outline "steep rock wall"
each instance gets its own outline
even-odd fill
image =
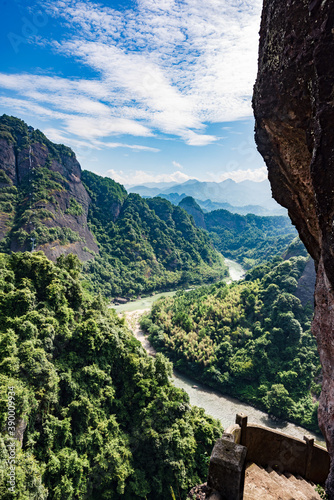
[[[87,220],[90,198],[81,181],[81,167],[74,154],[69,148],[53,144],[42,134],[18,119],[4,115],[0,120],[0,241],[7,238],[7,249],[13,251],[31,250],[33,245],[35,250],[43,250],[46,255],[54,261],[61,254],[75,253],[84,262],[100,251],[92,234],[88,229]],[[11,202],[11,209],[6,209],[6,201]]]
[[[302,275],[299,279],[297,288],[295,292],[296,297],[299,298],[303,306],[310,303],[310,306],[313,306],[314,300],[314,293],[316,280],[316,276],[314,262],[311,258],[307,263],[305,267],[304,271]]]
[[[304,244],[315,261],[317,276],[315,295],[315,314],[313,330],[318,342],[318,348],[323,369],[323,385],[319,409],[319,425],[326,439],[331,457],[331,471],[327,483],[330,499],[334,498],[334,295],[334,128],[334,10],[331,0],[286,0],[264,0],[260,34],[259,71],[254,91],[253,104],[256,120],[256,139],[259,150],[266,162],[274,198],[282,205],[287,208]]]

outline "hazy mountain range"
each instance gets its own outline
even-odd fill
[[[204,182],[193,179],[180,184],[164,183],[150,183],[146,185],[126,186],[129,192],[137,193],[145,197],[151,197],[160,196],[165,198],[177,205],[184,197],[189,196],[193,197],[198,202],[202,209],[209,211],[220,209],[224,209],[241,214],[252,213],[259,215],[281,215],[286,214],[285,209],[278,205],[272,197],[269,181],[256,182],[247,180],[238,183],[230,179],[220,182]]]

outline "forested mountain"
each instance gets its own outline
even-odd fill
[[[45,500],[146,499],[171,498],[171,489],[183,499],[191,486],[204,481],[207,473],[207,458],[216,439],[223,432],[219,423],[206,416],[201,409],[190,407],[187,394],[170,383],[171,366],[161,354],[154,359],[149,357],[121,320],[97,298],[91,298],[85,292],[78,279],[80,261],[74,256],[61,256],[56,266],[41,252],[27,253],[0,254],[0,429],[0,455],[2,465],[7,461],[11,436],[16,436],[16,475],[15,498]],[[0,472],[0,497],[4,500],[14,498],[8,488],[10,467],[1,467]],[[9,397],[15,408],[17,426],[8,428],[7,415]]]
[[[208,235],[196,227],[187,212],[163,199],[146,200],[135,194],[128,195],[124,187],[108,178],[103,178],[89,172],[82,172],[72,150],[64,146],[52,144],[39,130],[34,130],[19,119],[3,115],[0,120],[0,246],[4,252],[36,249],[41,250],[54,261],[61,254],[75,253],[82,261],[88,261],[85,267],[87,287],[111,297],[119,295],[131,296],[176,286],[215,281],[224,277],[227,272],[221,256],[214,248]]]
[[[119,185],[110,179],[100,177],[90,172],[83,172],[82,179],[91,198],[88,220],[89,227],[99,243],[100,254],[85,264],[84,269],[92,288],[96,291],[103,290],[105,295],[113,296],[121,294],[131,295],[184,285],[215,281],[228,275],[222,257],[214,248],[208,234],[196,227],[187,212],[165,200],[159,198],[146,200],[135,194],[128,195],[117,206],[117,216],[113,210],[108,210],[108,205],[113,198],[113,192]]]
[[[263,216],[286,215],[287,211],[282,207],[278,206],[272,209],[268,209],[259,205],[254,205],[235,206],[229,203],[225,202],[214,202],[209,199],[203,200],[197,199],[195,200],[204,212],[209,212],[214,210],[218,210],[222,209],[227,210],[232,213],[237,213],[241,215],[253,214]],[[188,196],[184,193],[181,194],[175,193],[166,194],[162,192],[155,195],[154,197],[160,197],[166,199],[175,205],[179,205],[182,200]],[[142,191],[138,189],[139,194]],[[152,195],[148,197],[153,197],[153,192]]]
[[[320,366],[315,340],[310,331],[310,325],[313,309],[310,303],[303,305],[296,295],[299,280],[308,264],[308,257],[294,257],[286,261],[277,261],[252,269],[243,282],[227,285],[223,283],[199,288],[189,292],[179,292],[175,297],[155,302],[150,314],[142,319],[142,326],[150,335],[149,339],[158,351],[165,353],[174,363],[175,368],[223,392],[240,398],[278,417],[291,420],[311,429],[317,430],[317,405],[314,400],[321,392]]]
[[[76,253],[83,261],[91,257],[90,251],[97,252],[98,248],[87,226],[87,216],[90,199],[80,180],[81,168],[72,150],[62,145],[55,145],[39,131],[27,126],[24,122],[16,118],[3,115],[0,120],[0,245],[2,250],[9,251],[30,250],[34,248],[42,249],[49,258],[55,259],[62,253]]]
[[[188,214],[192,216],[196,225],[197,226],[206,229],[206,223],[204,213],[199,204],[191,197],[185,197],[180,201],[179,206],[185,210],[186,210]]]
[[[245,269],[249,269],[254,266],[271,259],[278,254],[281,254],[297,235],[296,231],[288,217],[280,216],[263,217],[250,214],[244,216],[237,214],[233,214],[226,210],[216,210],[205,214],[192,197],[186,197],[179,204],[193,217],[195,222],[198,226],[206,229],[210,234],[216,248],[226,257],[234,259],[240,263]]]

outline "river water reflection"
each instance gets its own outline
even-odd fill
[[[173,378],[175,386],[184,389],[188,394],[190,399],[190,403],[203,408],[207,414],[219,420],[225,428],[234,423],[236,414],[241,412],[247,414],[249,422],[269,426],[298,438],[303,439],[303,435],[313,436],[318,444],[325,444],[321,436],[291,423],[273,420],[265,413],[253,407],[234,398],[224,395],[174,371]],[[144,298],[115,307],[117,313],[126,315],[130,326],[134,332],[134,335],[141,341],[145,348],[150,354],[154,354],[154,349],[149,343],[147,339],[138,328],[138,318],[141,314],[150,309],[153,303],[161,297],[166,297],[175,295],[176,291],[156,294],[150,297]],[[237,263],[228,259],[224,259],[228,267],[233,281],[241,279],[245,272],[241,266]]]
[[[237,281],[241,279],[245,276],[245,271],[240,264],[232,260],[225,258],[225,264],[228,266],[231,279],[231,281]]]
[[[174,384],[178,387],[183,389],[188,393],[191,404],[205,409],[206,413],[219,420],[225,428],[234,423],[236,414],[242,412],[248,416],[248,422],[264,425],[301,439],[306,435],[313,436],[315,440],[318,444],[325,445],[321,435],[314,434],[307,430],[294,424],[277,420],[273,420],[265,413],[253,407],[234,398],[224,395],[186,377],[178,373],[174,372]]]

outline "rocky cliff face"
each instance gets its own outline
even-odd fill
[[[334,498],[334,305],[334,137],[333,129],[334,117],[334,9],[330,0],[286,0],[264,0],[260,36],[259,69],[253,100],[256,122],[256,139],[259,150],[267,164],[274,198],[287,209],[307,249],[315,261],[317,272],[317,280],[315,294],[315,316],[313,324],[313,331],[316,337],[323,370],[323,385],[319,409],[319,425],[326,438],[332,462],[331,472],[328,481],[329,498]]]
[[[196,226],[199,227],[206,229],[206,224],[203,211],[196,201],[191,197],[186,197],[177,205],[180,207],[184,209],[189,214],[193,216]]]
[[[310,306],[313,306],[314,300],[314,293],[316,280],[316,276],[314,267],[314,263],[311,258],[307,263],[305,267],[304,271],[302,275],[299,279],[297,288],[295,294],[297,298],[299,298],[303,306],[310,303]]]
[[[2,245],[13,251],[37,249],[43,250],[48,257],[54,260],[61,254],[75,253],[82,261],[92,257],[92,253],[99,251],[92,234],[87,227],[87,217],[90,198],[81,181],[81,168],[73,152],[67,147],[53,144],[41,133],[32,129],[20,120],[4,115],[0,120],[0,238]]]

